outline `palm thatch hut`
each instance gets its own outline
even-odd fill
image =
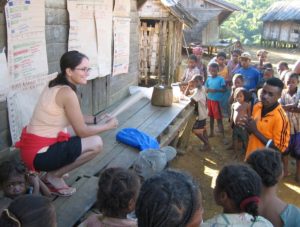
[[[261,41],[262,45],[266,46],[281,47],[291,47],[295,48],[296,46],[300,46],[300,0],[294,0],[292,1],[283,1],[277,2],[273,4],[267,9],[266,13],[262,16],[263,26],[262,36]]]

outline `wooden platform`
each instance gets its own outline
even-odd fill
[[[137,158],[138,154],[138,150],[123,144],[117,142],[115,138],[116,134],[120,129],[130,127],[136,128],[156,138],[160,141],[161,146],[168,145],[178,134],[186,124],[193,113],[193,108],[187,101],[178,103],[173,103],[172,107],[160,107],[152,106],[149,100],[144,98],[127,110],[118,117],[119,125],[117,129],[100,134],[104,142],[104,152],[92,160],[81,167],[71,172],[67,182],[71,185],[77,188],[77,192],[69,198],[64,198],[60,197],[54,198],[54,203],[57,213],[58,227],[67,227],[75,225],[78,221],[92,206],[96,202],[96,198],[98,175],[104,169],[108,167],[120,167],[129,168]]]

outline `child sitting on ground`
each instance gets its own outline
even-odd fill
[[[251,154],[248,158],[247,162],[258,174],[261,177],[263,185],[261,199],[259,206],[259,214],[271,221],[273,225],[277,227],[282,226],[299,226],[300,220],[300,209],[296,207],[281,200],[277,195],[277,187],[278,183],[282,178],[283,172],[280,153],[275,151],[271,149],[260,149]]]
[[[287,75],[286,80],[286,86],[287,88],[283,90],[281,97],[280,102],[288,117],[290,123],[291,133],[289,145],[287,149],[283,154],[284,176],[289,176],[288,169],[288,154],[289,154],[296,159],[296,174],[295,178],[298,183],[300,183],[300,89],[298,88],[299,80],[299,74],[289,72]]]
[[[211,75],[211,76],[206,79],[205,85],[206,91],[208,94],[207,100],[208,114],[210,118],[210,137],[214,137],[214,120],[216,119],[218,125],[219,131],[222,135],[224,139],[224,130],[221,111],[220,102],[222,99],[223,95],[226,90],[226,87],[224,78],[218,75],[219,69],[219,68],[218,64],[214,63],[213,63],[209,65],[209,71]]]
[[[245,117],[251,117],[251,106],[249,102],[250,96],[249,92],[244,88],[240,87],[235,90],[234,94],[234,98],[235,102],[232,104],[231,109],[231,114],[230,121],[232,125],[233,131],[232,133],[233,145],[234,154],[236,159],[240,159],[241,156],[239,150],[238,152],[239,142],[242,142],[242,147],[243,151],[245,151],[247,147],[248,141],[248,133],[246,129],[240,124],[240,120]]]
[[[203,78],[200,76],[195,76],[188,84],[186,91],[185,90],[185,95],[192,95],[191,98],[191,103],[193,104],[197,103],[197,111],[198,115],[195,123],[194,123],[192,131],[204,144],[204,145],[201,150],[206,151],[210,151],[211,149],[209,142],[207,133],[206,128],[207,109],[207,105],[206,103],[207,99],[205,90],[202,86],[203,82]],[[190,89],[194,88],[192,91]]]
[[[261,227],[269,227],[273,226],[268,220],[258,215],[258,202],[259,204],[262,183],[260,178],[256,172],[246,165],[240,164],[228,165],[224,167],[219,174],[216,181],[216,186],[214,190],[214,197],[217,204],[223,207],[223,213],[216,216],[204,222],[200,227],[228,226]]]
[[[44,195],[49,196],[50,193],[46,186],[41,181],[37,175],[27,172],[25,166],[20,161],[13,160],[3,162],[0,166],[0,188],[3,192],[4,197],[0,199],[0,211],[8,206],[11,201],[22,195],[27,194],[39,194],[40,192]]]
[[[54,206],[48,198],[38,195],[22,195],[16,199],[10,204],[8,208],[3,211],[0,218],[0,226],[3,227],[57,227],[56,220],[56,214]]]
[[[192,177],[182,172],[171,170],[165,170],[147,179],[142,186],[136,205],[136,215],[138,219],[138,227],[198,227],[202,221],[202,214],[203,212],[201,194],[198,184],[192,179]]]
[[[104,171],[101,175],[99,180],[98,187],[97,202],[99,210],[102,214],[97,214],[90,216],[87,220],[80,224],[80,227],[97,227],[101,226],[110,227],[137,227],[137,221],[132,219],[126,218],[128,214],[135,210],[135,205],[138,195],[140,187],[140,182],[139,178],[136,174],[129,170],[120,168],[109,168]]]

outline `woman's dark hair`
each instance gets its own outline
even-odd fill
[[[99,209],[105,216],[112,217],[119,217],[123,215],[127,215],[130,211],[128,209],[129,203],[131,199],[136,199],[137,197],[140,186],[140,181],[138,176],[133,172],[129,170],[120,168],[108,168],[101,174],[98,185],[98,197],[97,195]]]
[[[217,58],[220,57],[222,57],[226,59],[226,57],[227,57],[225,52],[220,52],[217,54]]]
[[[67,85],[71,87],[75,92],[76,90],[76,86],[70,82],[68,80],[66,76],[66,69],[69,68],[73,70],[81,63],[84,58],[88,59],[89,58],[85,55],[77,51],[70,51],[63,54],[60,60],[60,67],[61,71],[57,76],[57,77],[49,82],[49,88],[53,87],[57,85]]]
[[[258,213],[258,200],[251,200],[251,198],[258,198],[261,192],[262,183],[260,178],[258,174],[254,170],[247,166],[243,164],[231,164],[233,165],[228,165],[224,167],[219,174],[216,181],[216,193],[222,192],[226,192],[227,196],[233,201],[237,209],[242,212],[246,212],[250,214],[254,217],[254,222]],[[248,202],[244,202],[248,200]]]
[[[42,196],[36,195],[23,195],[14,200],[9,206],[9,207],[2,212],[0,219],[0,226],[11,227],[16,227],[20,226],[25,227],[54,227],[56,222],[56,216],[55,209],[51,202],[48,198]]]
[[[1,163],[0,168],[0,186],[1,186],[6,182],[8,181],[11,176],[18,175],[24,175],[25,177],[26,169],[23,163],[19,161],[15,160],[8,160],[10,161],[5,161]]]
[[[192,54],[190,55],[189,55],[188,59],[191,60],[195,61],[196,63],[198,60],[196,56],[197,55]]]
[[[270,149],[259,149],[252,153],[248,158],[246,162],[256,171],[261,178],[262,182],[265,187],[271,187],[277,184],[283,170],[281,160],[281,154],[272,149],[268,148]]]
[[[136,215],[138,219],[138,227],[181,227],[186,226],[193,217],[195,213],[201,206],[201,196],[199,187],[190,176],[182,172],[171,170],[166,170],[157,174],[146,180],[142,186],[136,205]]]

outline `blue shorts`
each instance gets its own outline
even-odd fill
[[[284,151],[284,155],[285,153],[289,154],[293,157],[298,160],[300,160],[300,132],[299,132],[295,134],[293,134],[291,135],[289,145],[285,152]]]

